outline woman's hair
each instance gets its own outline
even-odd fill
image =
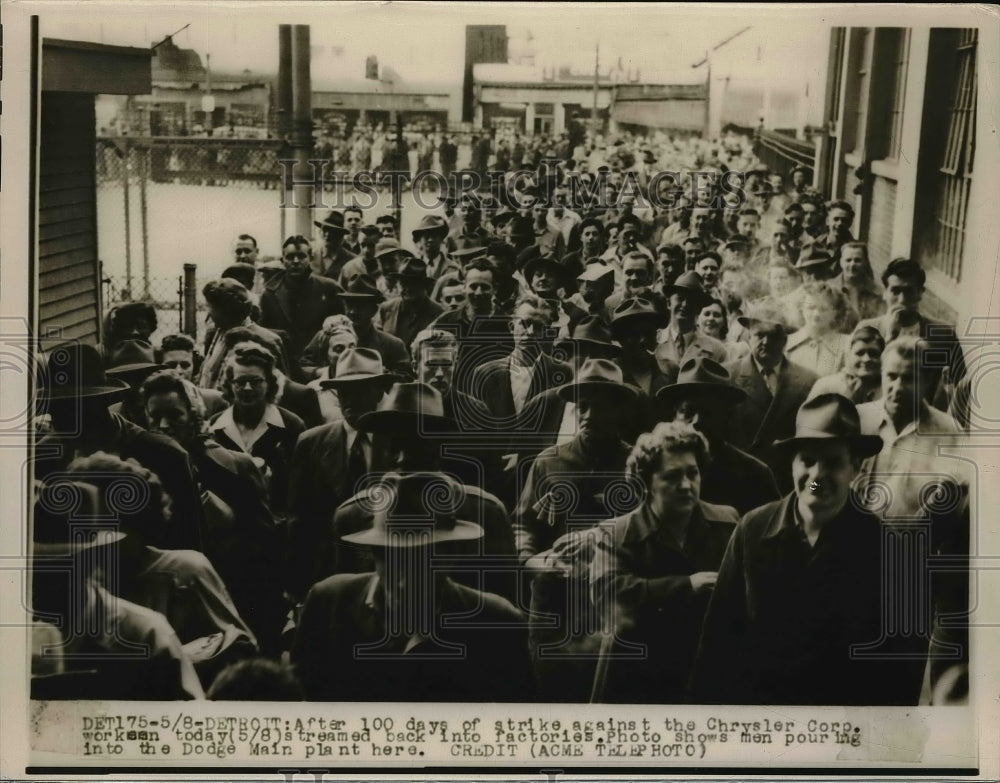
[[[225,313],[230,321],[234,323],[239,323],[249,316],[252,310],[252,303],[247,288],[239,281],[228,278],[221,278],[216,281],[210,281],[203,287],[203,296],[207,302]]]
[[[646,487],[650,485],[653,473],[659,468],[666,453],[693,453],[701,470],[709,463],[709,446],[706,438],[689,424],[678,422],[660,422],[652,431],[639,436],[633,449],[626,462],[626,473],[640,479]]]
[[[728,334],[728,326],[727,309],[724,303],[719,298],[712,297],[709,302],[702,307],[702,311],[708,307],[712,306],[716,306],[720,307],[722,314],[721,339],[725,339]]]
[[[258,367],[264,371],[267,382],[267,402],[273,402],[277,394],[279,382],[275,369],[275,361],[273,355],[264,347],[258,343],[248,341],[236,344],[227,356],[223,374],[223,393],[226,400],[232,403],[234,399],[231,385],[238,367]]]
[[[172,501],[158,476],[132,459],[124,460],[117,456],[100,450],[89,456],[74,459],[67,468],[69,473],[78,474],[78,480],[97,486],[106,504],[126,530],[134,531],[141,536],[144,532],[168,522],[172,515]]]
[[[848,302],[842,292],[821,281],[811,281],[802,285],[802,300],[803,305],[806,298],[823,301],[833,308],[834,316],[832,327],[837,330],[843,322],[848,310]]]
[[[161,354],[170,351],[175,351],[179,350],[195,353],[195,344],[193,339],[188,335],[181,333],[165,335],[161,340],[160,349]]]
[[[181,378],[170,370],[162,370],[154,373],[147,377],[140,389],[140,394],[144,407],[152,395],[176,393],[181,399],[186,401],[195,428],[195,432],[202,433],[205,426],[206,412],[205,404],[195,385]]]
[[[303,701],[304,694],[300,683],[292,670],[289,666],[264,658],[258,657],[237,661],[222,669],[215,678],[206,694],[208,699],[220,701]]]
[[[885,339],[879,330],[872,326],[860,326],[851,334],[850,343],[851,348],[856,342],[871,343],[876,345],[880,354],[885,350]]]

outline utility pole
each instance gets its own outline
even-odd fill
[[[593,96],[591,114],[591,136],[596,139],[597,132],[597,108],[599,81],[599,40],[595,45],[595,59],[593,89]]]
[[[293,202],[295,206],[295,232],[306,237],[312,235],[312,206],[315,196],[312,170],[308,161],[312,150],[311,91],[310,64],[310,27],[306,25],[294,25],[292,29],[292,146],[295,163],[293,170],[296,183],[293,188]]]

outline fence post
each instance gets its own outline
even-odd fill
[[[196,263],[184,263],[183,268],[183,286],[182,290],[183,310],[183,332],[197,340],[197,313],[196,306],[197,302],[196,279]]]
[[[150,275],[148,243],[147,182],[150,148],[137,147],[138,159],[138,170],[140,194],[140,210],[143,263],[143,299],[148,302],[150,298]]]
[[[132,274],[131,251],[130,216],[129,168],[130,164],[130,153],[131,149],[129,140],[125,138],[124,143],[123,164],[122,169],[124,204],[125,261],[126,269],[126,290],[122,298],[126,301],[132,300]]]

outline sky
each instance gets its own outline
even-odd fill
[[[512,49],[535,48],[539,65],[567,65],[584,73],[593,70],[596,44],[600,46],[601,70],[620,59],[625,70],[639,70],[645,79],[658,72],[686,71],[717,43],[748,26],[776,43],[790,69],[813,49],[810,38],[826,36],[827,23],[815,14],[763,13],[760,8],[684,7],[647,4],[533,4],[331,3],[199,3],[61,4],[53,1],[42,15],[42,35],[144,47],[189,24],[174,40],[180,46],[211,54],[211,68],[229,72],[277,70],[277,24],[284,23],[310,24],[314,51],[313,78],[362,78],[365,56],[376,55],[382,64],[391,66],[406,80],[459,84],[464,63],[464,27],[468,24],[507,24]]]

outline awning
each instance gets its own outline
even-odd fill
[[[655,129],[703,130],[705,126],[705,102],[701,100],[665,100],[661,101],[617,101],[610,116],[614,121],[625,124],[637,125]]]

